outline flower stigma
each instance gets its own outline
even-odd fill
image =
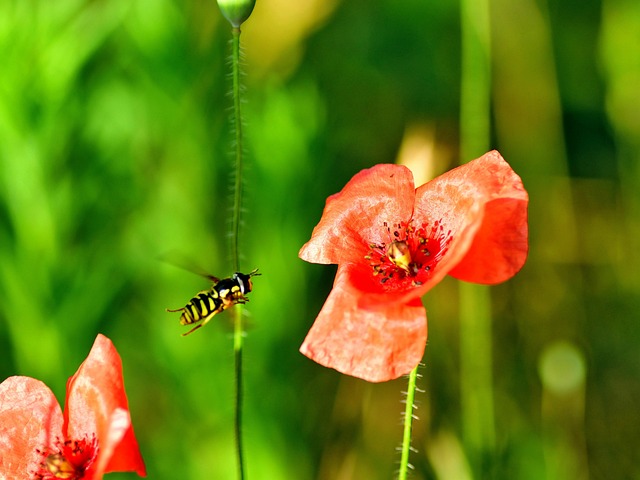
[[[79,480],[85,478],[85,474],[94,462],[97,456],[98,450],[97,441],[95,436],[90,440],[86,439],[78,440],[57,441],[54,448],[46,450],[36,450],[44,458],[34,476],[34,480],[55,480],[59,479],[72,480]]]
[[[453,238],[450,230],[445,232],[443,223],[439,220],[430,225],[425,222],[416,227],[412,221],[395,224],[390,227],[387,222],[383,224],[389,234],[389,241],[377,244],[373,243],[369,245],[370,251],[365,257],[369,262],[374,277],[379,278],[380,284],[384,285],[386,290],[404,289],[422,285],[432,275],[433,271],[446,252]]]
[[[387,247],[386,254],[389,260],[394,264],[409,274],[414,274],[418,272],[415,269],[416,266],[412,259],[409,247],[406,241],[401,241],[395,240]]]

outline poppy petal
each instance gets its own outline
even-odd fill
[[[381,382],[393,379],[410,372],[420,361],[423,355],[427,336],[426,311],[418,298],[406,304],[386,304],[377,308],[365,309],[358,306],[361,292],[351,286],[349,279],[353,265],[347,264],[338,267],[333,289],[299,350],[305,355],[319,364],[332,368],[340,372],[372,382]]]
[[[109,455],[104,456],[110,460],[105,468],[105,472],[118,472],[135,470],[140,476],[146,476],[145,468],[141,458],[132,427],[129,411],[122,408],[116,408],[112,414],[109,423],[108,440],[108,445],[110,449]],[[133,468],[132,465],[139,465]]]
[[[81,438],[95,434],[100,446],[100,454],[96,471],[96,476],[113,471],[136,471],[141,477],[146,475],[145,468],[128,414],[128,402],[124,388],[121,359],[111,341],[103,335],[98,335],[88,356],[79,368],[75,375],[70,378],[67,384],[67,396],[65,408],[65,419],[68,438]],[[121,412],[126,412],[126,419]]]
[[[340,192],[328,198],[320,221],[313,231],[311,239],[300,249],[299,257],[308,262],[326,264],[348,262],[360,262],[367,252],[370,243],[381,243],[389,239],[382,236],[386,234],[385,224],[392,225],[400,221],[408,221],[411,217],[415,195],[413,176],[410,170],[404,166],[388,164],[381,164],[360,172],[353,177]]]
[[[447,253],[438,265],[439,275],[434,275],[434,279],[420,289],[423,294],[447,273],[462,280],[478,283],[496,283],[508,279],[523,265],[527,252],[527,211],[528,197],[521,180],[497,151],[492,151],[475,160],[447,172],[419,188],[416,193],[416,204],[414,219],[426,219],[430,221],[441,221],[446,229],[451,231],[452,242]]]
[[[525,263],[528,252],[528,196],[521,179],[511,168],[498,152],[493,151],[468,164],[472,169],[471,174],[478,183],[484,184],[485,203],[481,226],[474,236],[471,246],[465,255],[449,274],[460,280],[483,284],[496,284],[507,280],[517,273]]]
[[[33,474],[42,459],[41,455],[37,450],[44,450],[52,445],[58,439],[62,438],[63,415],[57,400],[49,388],[41,381],[27,377],[15,376],[8,378],[0,384],[0,478],[5,479],[27,480],[33,478]]]

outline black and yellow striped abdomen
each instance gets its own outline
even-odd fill
[[[207,317],[211,317],[216,314],[224,310],[223,301],[219,298],[217,290],[211,290],[201,291],[192,298],[183,309],[178,310],[183,312],[180,318],[180,324],[187,325],[200,321],[206,321]]]
[[[225,307],[224,303],[215,288],[199,292],[183,307],[175,310],[167,309],[170,312],[182,312],[180,319],[180,325],[188,325],[201,322],[197,327],[187,333],[187,334],[209,322],[215,315],[223,311]]]

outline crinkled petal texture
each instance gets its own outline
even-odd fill
[[[465,281],[484,284],[496,284],[509,279],[522,268],[528,253],[528,196],[519,177],[497,151],[491,151],[479,158],[445,173],[417,189],[414,219],[441,220],[445,228],[451,231],[452,243],[430,280],[411,294],[423,295],[448,274]]]
[[[415,195],[413,176],[410,170],[403,166],[383,164],[362,171],[355,175],[340,192],[328,198],[320,221],[313,231],[311,239],[300,249],[299,257],[311,263],[338,264],[345,262],[361,262],[367,252],[369,243],[383,242],[386,238],[385,223],[390,225],[401,220],[407,221],[412,217]]]
[[[43,382],[27,377],[15,376],[8,378],[0,384],[0,480],[27,480],[32,479],[35,468],[41,461],[41,457],[37,450],[52,446],[54,441],[62,436],[63,416],[57,400],[49,388]]]
[[[328,199],[321,220],[299,254],[302,259],[315,263],[337,263],[339,267],[333,290],[303,344],[300,351],[317,362],[345,373],[372,381],[388,380],[409,372],[419,363],[426,342],[426,315],[419,299],[448,274],[465,281],[486,284],[494,284],[507,280],[523,266],[528,252],[527,195],[521,180],[497,151],[493,151],[446,173],[414,190],[413,176],[406,167],[395,165],[379,165],[356,174],[342,191]],[[446,240],[436,261],[430,266],[427,278],[401,284],[390,276],[383,278],[367,259],[373,245],[387,245],[394,240],[390,232],[404,221],[414,228],[437,226]],[[401,233],[392,232],[402,241]]]
[[[381,382],[396,378],[412,370],[419,362],[423,355],[427,336],[426,312],[419,298],[406,304],[399,303],[382,305],[376,308],[368,309],[360,308],[358,304],[361,292],[354,288],[349,277],[355,274],[353,264],[339,265],[332,291],[302,345],[301,352],[311,359],[322,365],[335,369],[343,373],[374,382]]]
[[[125,393],[121,359],[111,341],[103,335],[98,335],[88,356],[76,373],[68,381],[65,411],[68,416],[65,427],[68,438],[81,438],[95,434],[98,440],[100,448],[98,463],[95,468],[96,478],[101,478],[102,473],[117,471],[134,471],[141,476],[146,476],[146,471],[133,430],[129,414],[128,401]]]
[[[113,471],[134,471],[142,476],[146,475],[145,467],[132,429],[123,381],[121,360],[111,341],[99,334],[87,358],[67,384],[67,397],[64,415],[52,391],[40,381],[27,377],[10,377],[0,385],[0,480],[23,480],[32,479],[41,466],[46,451],[55,451],[60,442],[97,440],[98,452],[97,463],[84,472],[83,478],[98,480],[106,473]]]
[[[474,234],[464,241],[469,243],[468,248],[460,248],[460,253],[464,252],[463,258],[455,258],[449,274],[463,281],[485,284],[495,284],[508,280],[522,268],[528,255],[528,195],[520,178],[497,151],[492,151],[476,160],[443,175],[436,180],[458,185],[458,190],[475,201],[480,207],[481,215],[473,219],[466,228]],[[417,209],[422,207],[428,212],[431,195],[427,195],[427,199],[422,199]]]

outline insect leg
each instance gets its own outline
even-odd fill
[[[185,336],[186,336],[192,333],[196,330],[200,328],[204,325],[204,322],[197,325],[193,328],[187,332],[180,335]]]

